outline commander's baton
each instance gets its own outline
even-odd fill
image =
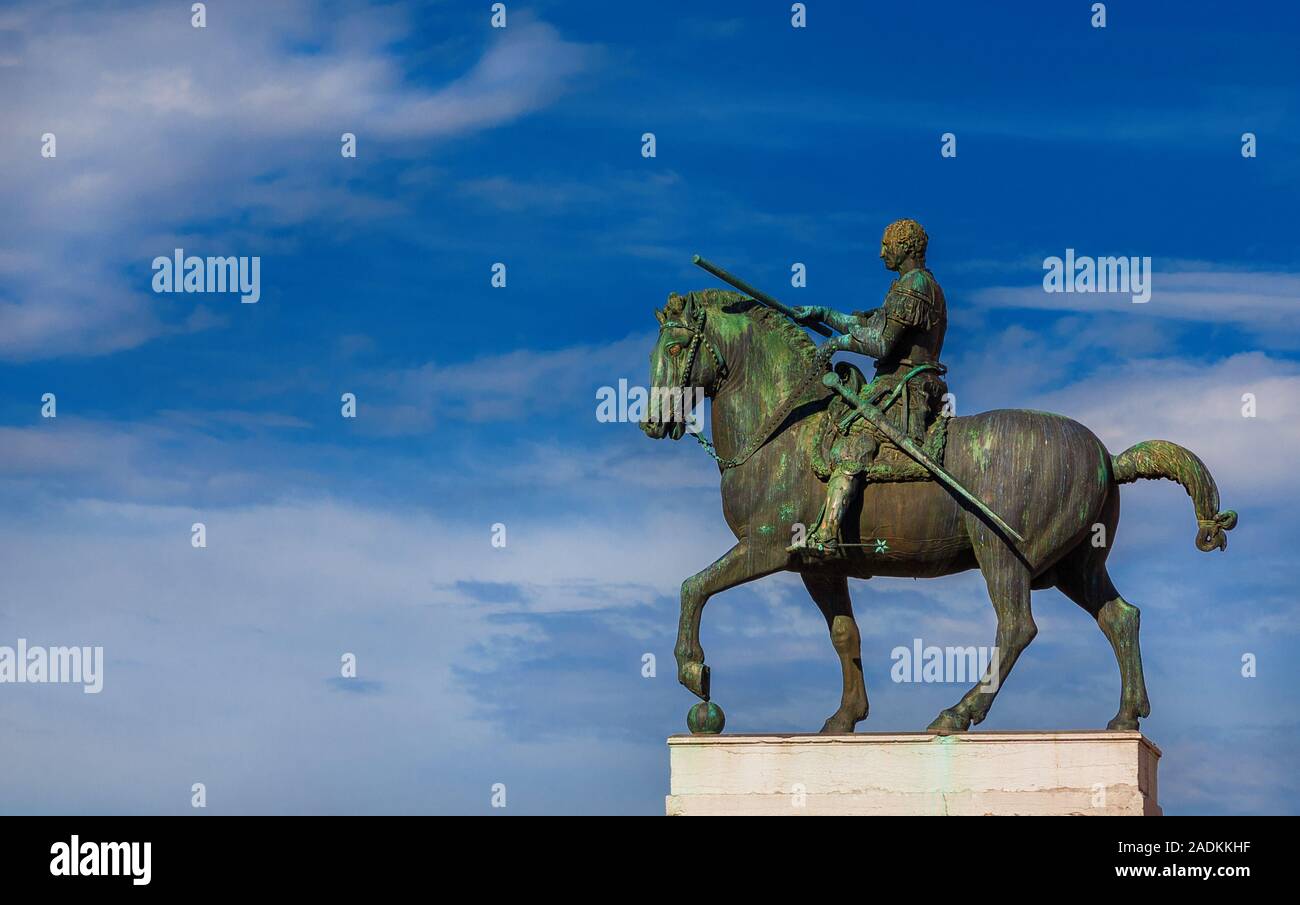
[[[793,310],[776,299],[764,293],[698,255],[693,255],[693,263],[725,282],[753,298],[760,303],[781,313],[798,323],[802,323]],[[823,336],[830,337],[835,333],[821,323],[814,323],[805,324],[811,329]]]
[[[907,437],[887,422],[883,412],[875,406],[861,399],[844,385],[837,374],[832,371],[823,376],[823,383],[837,392],[879,430],[887,439],[929,471],[939,480],[976,508],[1008,537],[1014,539],[1017,544],[1024,544],[1024,538],[1012,528],[981,500],[968,490],[942,467],[936,463]]]

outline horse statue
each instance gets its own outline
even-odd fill
[[[945,419],[944,469],[999,513],[1024,541],[1013,541],[977,508],[936,480],[871,480],[844,520],[844,555],[832,560],[809,559],[790,549],[791,536],[817,520],[826,493],[812,466],[834,393],[821,381],[804,377],[818,368],[819,348],[792,320],[740,293],[712,289],[670,296],[664,309],[655,312],[661,328],[650,358],[650,384],[662,402],[639,426],[652,439],[684,437],[695,387],[711,400],[712,443],[697,436],[719,462],[723,514],[737,542],[715,562],[682,582],[675,654],[679,681],[700,698],[687,719],[692,732],[721,732],[724,715],[710,699],[710,673],[699,638],[702,610],[712,595],[780,571],[797,572],[824,617],[843,672],[842,701],[820,732],[850,734],[869,709],[860,658],[860,641],[847,579],[880,576],[931,578],[978,568],[984,576],[997,619],[995,656],[980,681],[928,726],[932,732],[961,732],[985,719],[997,693],[1037,630],[1031,611],[1031,591],[1055,587],[1090,614],[1114,649],[1122,684],[1118,711],[1106,728],[1135,731],[1150,711],[1139,647],[1139,609],[1119,595],[1105,566],[1119,518],[1119,485],[1142,479],[1168,478],[1181,484],[1193,500],[1197,521],[1196,545],[1201,551],[1222,550],[1238,517],[1231,510],[1220,512],[1218,488],[1204,463],[1186,448],[1161,440],[1144,441],[1113,457],[1088,427],[1061,415],[1013,408]],[[789,414],[773,426],[771,416],[784,409]]]

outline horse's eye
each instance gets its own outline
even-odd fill
[[[672,345],[667,349],[667,353],[672,357],[676,357],[680,353],[681,349],[681,345]]]

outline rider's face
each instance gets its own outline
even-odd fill
[[[896,271],[899,267],[905,258],[903,250],[897,243],[893,243],[882,240],[880,255],[881,259],[889,270]]]

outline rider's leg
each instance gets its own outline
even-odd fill
[[[822,520],[808,539],[807,546],[819,551],[823,547],[832,549],[842,541],[841,530],[842,521],[845,513],[861,485],[863,479],[860,469],[851,471],[837,467],[833,472],[829,480],[827,501]]]

